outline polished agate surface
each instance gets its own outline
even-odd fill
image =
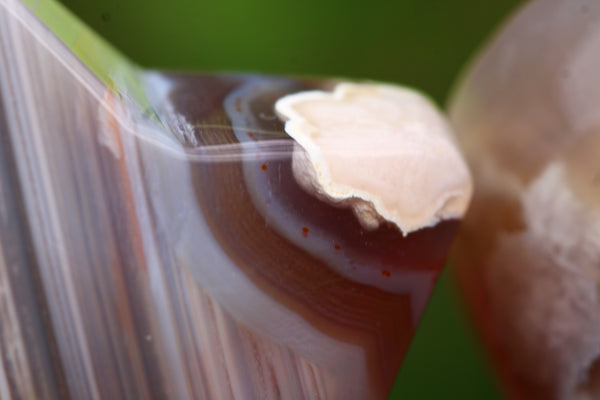
[[[600,4],[596,1],[536,0],[522,8],[478,57],[459,85],[449,111],[475,179],[475,192],[471,208],[463,222],[455,256],[455,268],[473,316],[500,374],[508,399],[600,399],[600,78]]]
[[[332,90],[336,82],[243,75],[138,73],[147,103],[143,105],[117,84],[104,84],[18,1],[0,1],[0,313],[0,398],[53,399],[384,399],[388,394],[457,229],[457,220],[448,220],[405,236],[395,225],[383,224],[372,232],[363,228],[350,209],[333,207],[300,189],[291,171],[292,139],[285,134],[282,121],[274,114],[274,101],[287,94],[310,89]]]

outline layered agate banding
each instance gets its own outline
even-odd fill
[[[307,90],[332,90],[336,82],[241,75],[232,76],[167,74],[139,71],[125,63],[123,67],[136,78],[134,91],[116,71],[112,85],[101,82],[18,1],[0,1],[0,212],[0,279],[3,305],[0,309],[0,394],[8,390],[20,398],[193,399],[384,399],[389,391],[458,226],[454,219],[404,235],[394,224],[382,224],[376,229],[365,229],[350,209],[338,208],[306,192],[297,184],[291,167],[294,143],[273,111],[277,98]],[[140,103],[140,87],[146,92]]]
[[[172,193],[174,213],[182,208],[182,200],[189,199],[186,210],[197,208],[201,212],[196,218],[189,215],[182,219],[182,228],[188,233],[177,236],[187,245],[181,245],[180,257],[197,277],[237,320],[320,366],[329,377],[325,382],[336,387],[328,392],[331,398],[380,397],[389,387],[408,344],[397,338],[410,336],[424,307],[456,227],[455,220],[442,223],[434,229],[425,229],[405,237],[395,226],[386,225],[374,231],[365,230],[350,210],[337,208],[305,192],[295,181],[292,170],[293,141],[283,132],[283,124],[274,114],[274,102],[285,94],[313,88],[329,88],[327,83],[258,77],[164,76],[152,75],[147,78],[149,87],[167,86],[166,97],[154,99],[161,117],[161,102],[171,102],[196,130],[196,141],[215,147],[238,143],[238,158],[228,162],[194,162],[190,167],[193,197],[163,187],[155,192]],[[216,268],[204,262],[217,248],[229,261],[219,261]],[[194,93],[206,93],[210,90],[216,99],[208,106],[205,96],[190,102]],[[209,250],[195,239],[209,234],[215,241]],[[206,148],[191,147],[186,150],[191,157],[201,157]],[[266,303],[260,305],[250,288],[255,286]],[[237,279],[250,279],[251,287],[237,287]],[[377,327],[377,339],[370,334],[368,327]],[[173,185],[173,178],[168,178],[164,184]],[[200,226],[206,226],[207,231],[199,232]],[[164,223],[172,221],[168,213]],[[385,355],[377,349],[388,349]],[[352,376],[352,386],[346,380]]]

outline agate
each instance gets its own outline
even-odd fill
[[[294,144],[274,110],[275,101],[287,94],[308,90],[331,90],[338,82],[248,75],[176,74],[139,70],[124,62],[122,66],[136,84],[123,83],[123,71],[115,71],[109,83],[100,79],[18,1],[0,1],[0,373],[0,398],[54,399],[382,399],[387,396],[458,227],[458,221],[452,218],[405,236],[396,226],[385,223],[375,230],[365,230],[350,209],[331,206],[303,190],[292,176],[291,155]]]
[[[462,224],[453,264],[473,316],[504,384],[507,399],[600,399],[600,163],[600,81],[597,76],[600,69],[600,3],[593,1],[540,0],[529,3],[517,13],[475,61],[458,86],[450,108],[450,114],[474,176],[475,192],[471,208]]]

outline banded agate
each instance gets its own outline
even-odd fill
[[[373,231],[364,230],[350,210],[331,206],[304,192],[293,179],[291,168],[292,141],[284,132],[282,122],[274,115],[274,101],[287,94],[310,89],[331,90],[336,82],[248,75],[180,74],[141,72],[124,62],[108,83],[98,78],[17,0],[0,1],[0,227],[0,393],[2,398],[75,399],[385,399],[396,375],[459,223],[452,219],[405,236],[394,226],[385,224]],[[135,75],[134,86],[122,82],[124,74]]]

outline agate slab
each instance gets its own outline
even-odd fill
[[[273,110],[278,97],[304,90],[331,90],[337,82],[244,75],[169,74],[139,70],[125,62],[108,81],[99,78],[18,1],[4,0],[0,2],[0,324],[0,393],[2,398],[73,399],[384,399],[390,389],[457,229],[456,219],[406,235],[387,223],[372,231],[364,229],[350,210],[333,207],[304,192],[294,180],[291,168],[292,142]],[[134,87],[123,81],[123,74],[136,77]]]

